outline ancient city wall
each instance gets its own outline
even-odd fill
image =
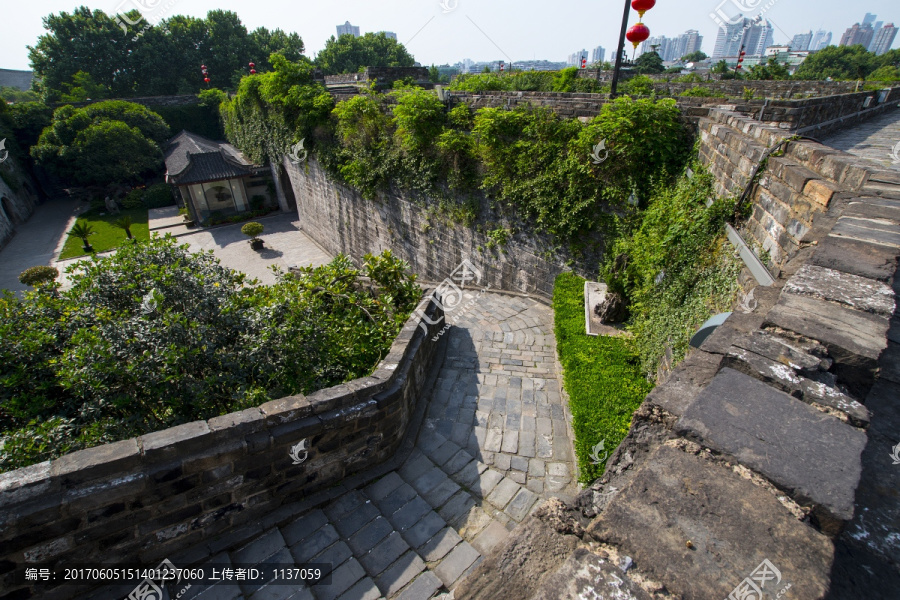
[[[291,517],[278,507],[302,499],[389,460],[399,448],[440,347],[429,339],[443,327],[441,307],[432,302],[426,312],[432,324],[424,331],[417,316],[410,317],[388,354],[371,376],[310,394],[281,398],[258,407],[82,451],[0,475],[0,590],[30,597],[27,587],[14,584],[14,573],[32,565],[66,564],[155,565],[162,559],[200,544],[215,544],[216,535],[246,524],[265,522],[271,526]],[[81,588],[74,586],[57,589],[53,598],[83,597]]]
[[[0,214],[0,249],[15,235],[16,228],[30,218],[37,206],[39,200],[35,190],[35,186],[29,174],[23,169],[15,158],[7,155],[7,159],[0,163]],[[0,158],[8,151],[0,151]]]

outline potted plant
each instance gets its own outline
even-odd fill
[[[263,248],[263,240],[257,237],[262,234],[264,230],[264,226],[257,222],[249,222],[242,226],[241,232],[245,235],[251,238],[250,243],[253,250],[259,250]]]
[[[133,224],[133,219],[129,215],[125,215],[120,218],[114,222],[114,226],[122,229],[126,232],[127,239],[132,240],[134,239],[130,229]]]
[[[95,251],[87,239],[95,233],[93,227],[88,223],[84,221],[76,221],[69,234],[82,240],[83,244],[83,250],[88,253]]]

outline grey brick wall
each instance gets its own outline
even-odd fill
[[[403,437],[439,346],[428,339],[439,331],[444,322],[429,325],[427,335],[414,315],[405,325],[388,354],[372,375],[305,396],[299,395],[276,400],[259,407],[83,451],[0,475],[0,590],[26,597],[35,590],[13,585],[14,570],[34,566],[81,563],[142,564],[152,567],[162,558],[212,538],[224,531],[271,515],[279,506],[305,497],[392,457]],[[308,459],[296,465],[290,455],[291,447],[307,439]],[[55,589],[53,598],[78,598],[83,590],[75,586]],[[434,322],[443,314],[441,308],[432,302],[426,312]]]

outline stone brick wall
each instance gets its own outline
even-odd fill
[[[61,458],[0,475],[0,596],[27,598],[35,591],[14,583],[14,571],[28,567],[78,563],[155,566],[164,557],[211,539],[225,530],[278,514],[276,508],[338,483],[350,475],[372,467],[392,457],[401,442],[440,345],[430,342],[444,322],[428,326],[427,336],[415,315],[406,323],[390,351],[371,376],[310,394],[278,399],[257,408],[184,425],[132,439],[69,454]],[[55,589],[53,598],[82,598],[85,590],[76,586]],[[293,446],[306,439],[306,460],[296,465],[290,454]],[[433,301],[425,313],[436,323],[443,312]]]
[[[826,212],[835,199],[849,196],[861,189],[868,181],[869,173],[863,161],[851,155],[834,150],[810,140],[800,140],[786,144],[783,156],[771,156],[751,189],[748,201],[752,204],[752,215],[744,224],[742,232],[746,240],[755,242],[758,255],[768,254],[768,265],[776,276],[785,263],[795,256],[803,244],[809,241],[808,236],[818,216]],[[789,132],[770,124],[763,124],[726,109],[712,109],[708,118],[700,120],[700,159],[715,177],[717,194],[740,196],[750,181],[767,151],[789,136]]]
[[[4,247],[15,234],[17,226],[29,219],[34,212],[39,200],[36,191],[37,186],[30,176],[19,164],[15,158],[11,157],[0,165],[0,169],[3,173],[3,177],[0,181],[0,248]]]
[[[491,240],[486,234],[435,214],[433,204],[427,199],[417,201],[401,195],[387,194],[373,200],[363,198],[358,191],[333,181],[314,159],[297,166],[285,158],[284,163],[296,198],[301,229],[331,254],[344,253],[355,259],[388,249],[410,264],[413,271],[423,280],[435,282],[445,280],[467,257],[485,273],[481,284],[496,289],[551,297],[556,276],[565,270],[566,255],[554,255],[552,241],[540,235],[521,232],[513,236],[505,246],[491,249]],[[596,277],[599,256],[589,255],[579,262],[579,269]],[[515,226],[498,215],[495,225]]]
[[[410,78],[419,83],[429,83],[429,70],[424,67],[367,67],[364,72],[347,74],[327,75],[323,78],[327,86],[354,85],[360,83],[365,84],[374,80],[381,86],[391,87],[394,81]]]

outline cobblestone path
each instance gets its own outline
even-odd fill
[[[839,132],[822,140],[827,145],[854,155],[874,161],[884,166],[900,170],[900,109],[894,111]],[[891,158],[895,147],[898,159]]]
[[[422,398],[424,413],[413,449],[401,467],[366,485],[343,494],[301,515],[292,524],[267,531],[244,547],[212,556],[210,563],[297,564],[328,563],[333,565],[331,583],[310,588],[270,585],[254,591],[235,584],[188,590],[181,600],[282,599],[352,600],[388,598],[423,600],[449,591],[546,497],[572,498],[576,490],[571,442],[555,367],[555,348],[551,308],[530,299],[485,292],[448,332],[447,352],[430,397]]]

